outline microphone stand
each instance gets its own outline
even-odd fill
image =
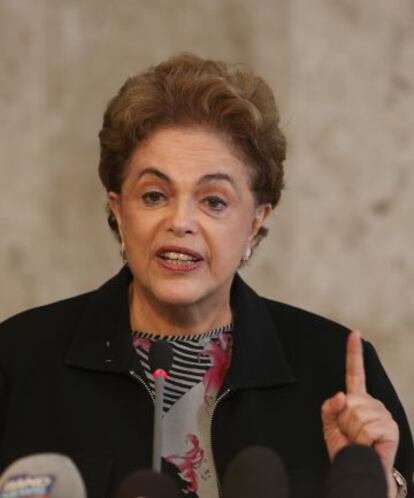
[[[162,369],[157,369],[152,374],[155,381],[155,398],[154,419],[153,442],[153,450],[152,469],[157,472],[161,472],[161,459],[162,437],[162,420],[165,382],[168,376],[167,372]]]

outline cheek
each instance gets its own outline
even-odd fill
[[[250,232],[246,223],[246,218],[243,219],[241,216],[235,219],[230,223],[217,226],[208,231],[210,247],[212,254],[213,264],[220,266],[231,266],[237,268],[245,251]]]
[[[158,220],[154,217],[152,213],[138,213],[133,210],[130,210],[125,213],[123,225],[124,236],[128,239],[142,240],[143,241],[148,238],[153,237],[154,232],[157,228],[158,224]]]

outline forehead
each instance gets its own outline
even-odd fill
[[[197,179],[204,175],[212,173],[225,173],[232,176],[235,180],[248,182],[249,178],[248,170],[241,156],[230,141],[224,136],[214,132],[200,128],[166,128],[156,132],[138,146],[132,155],[126,181],[128,181],[128,177],[136,177],[145,168],[157,168],[164,172],[174,180],[185,179]]]

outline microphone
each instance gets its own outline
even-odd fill
[[[387,498],[387,483],[381,461],[375,451],[370,447],[358,445],[350,445],[339,451],[334,460],[327,480],[327,498]]]
[[[116,494],[116,498],[180,498],[181,495],[174,481],[166,475],[150,470],[142,470],[133,473],[124,480],[119,487]]]
[[[149,351],[149,363],[155,383],[155,404],[154,419],[153,442],[153,452],[152,467],[154,471],[161,472],[161,457],[162,435],[162,419],[164,399],[164,388],[167,377],[173,361],[173,347],[168,341],[160,340],[153,343]]]
[[[72,460],[66,456],[55,453],[45,453],[41,454],[35,454],[18,459],[7,468],[0,477],[0,498],[16,498],[20,497],[41,498],[86,498],[86,492],[84,483],[78,470]]]
[[[224,478],[223,493],[224,498],[288,498],[288,481],[286,471],[280,458],[275,452],[268,448],[259,446],[255,446],[247,448],[238,454],[231,462]]]

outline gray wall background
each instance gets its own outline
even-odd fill
[[[1,178],[0,213],[0,320],[23,309],[92,289],[114,273],[120,265],[117,247],[105,224],[104,194],[97,177],[98,146],[97,137],[105,104],[129,75],[180,51],[193,51],[200,55],[248,63],[271,84],[277,96],[290,144],[286,192],[270,223],[270,234],[243,275],[263,294],[326,315],[360,331],[374,343],[414,425],[414,258],[414,194],[414,1],[408,0],[362,2],[358,0],[17,0],[0,0],[0,170]]]

